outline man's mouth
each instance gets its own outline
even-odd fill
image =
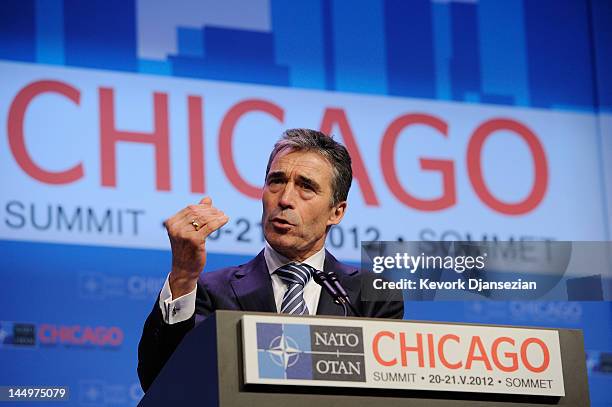
[[[276,217],[270,220],[270,222],[275,226],[280,227],[287,227],[294,226],[294,225],[285,219]]]

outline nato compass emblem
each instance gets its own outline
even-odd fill
[[[272,340],[267,351],[273,362],[284,369],[286,369],[296,364],[300,356],[300,350],[296,341],[292,338],[283,334],[272,339]]]
[[[312,364],[310,331],[309,326],[298,324],[257,323],[257,339],[259,374],[260,378],[287,379],[312,379]]]

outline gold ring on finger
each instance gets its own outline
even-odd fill
[[[201,226],[197,221],[198,220],[194,219],[191,222],[191,223],[197,232],[199,230]]]

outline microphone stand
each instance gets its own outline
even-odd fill
[[[339,281],[337,275],[331,270],[327,272],[328,279],[332,281],[333,284],[338,291],[340,295],[340,297],[344,299],[346,303],[352,312],[354,316],[358,317],[362,316],[353,305],[350,301],[348,294]]]
[[[336,275],[333,271],[325,272],[316,269],[313,274],[314,280],[325,289],[331,295],[335,302],[343,307],[344,317],[348,316],[348,311],[349,307],[354,316],[360,317],[361,315],[351,303],[348,294],[339,281]]]

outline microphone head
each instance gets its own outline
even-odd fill
[[[339,281],[337,275],[333,272],[335,271],[330,270],[326,273],[327,279],[333,282]]]
[[[333,283],[329,281],[326,275],[323,271],[318,270],[314,270],[313,274],[313,278],[316,283],[322,286],[325,290],[329,292],[331,296],[335,299],[338,297],[338,293]]]
[[[348,301],[348,294],[344,288],[341,284],[336,274],[333,270],[329,270],[326,274],[327,274],[327,278],[336,289],[339,292],[340,296],[345,297]]]
[[[317,284],[322,285],[327,281],[327,277],[323,271],[314,269],[313,274],[313,278]]]

